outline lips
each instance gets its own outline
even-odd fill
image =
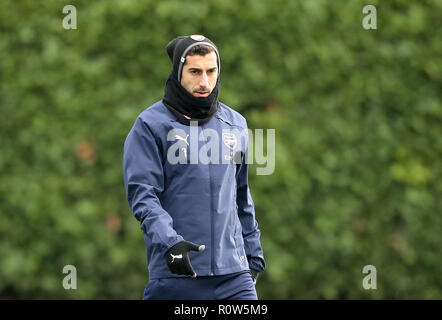
[[[195,92],[195,95],[198,97],[206,97],[211,93],[207,92]]]

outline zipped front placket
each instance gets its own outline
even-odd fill
[[[209,172],[209,188],[210,200],[211,206],[210,204],[211,211],[210,209],[211,221],[211,271],[210,275],[214,277],[214,257],[215,253],[214,242],[214,218],[213,197],[212,192],[213,188],[212,183],[211,164],[210,160],[208,164]],[[204,133],[204,129],[202,131],[204,138],[205,142],[207,139]]]
[[[214,244],[214,220],[213,200],[212,189],[213,191],[212,182],[211,168],[211,164],[210,161],[208,165],[209,167],[209,179],[210,191],[211,211],[211,249],[212,247],[211,254],[211,274],[213,277],[214,273],[214,255],[215,251]]]

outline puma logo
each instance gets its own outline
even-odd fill
[[[174,256],[176,255],[170,254],[172,258],[172,261],[171,262],[173,263],[175,258],[178,259],[182,259],[182,254],[178,255]]]
[[[185,138],[182,137],[178,135],[175,135],[175,139],[177,139],[183,141],[189,146],[189,142],[188,144],[187,139],[189,136],[189,134],[187,134]]]

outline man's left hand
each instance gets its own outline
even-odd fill
[[[260,272],[254,269],[250,269],[252,278],[255,286],[256,285],[257,280],[259,273]]]

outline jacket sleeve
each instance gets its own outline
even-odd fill
[[[248,138],[246,134],[245,139],[245,153],[242,157],[241,164],[237,164],[237,173],[236,177],[237,181],[237,205],[239,218],[242,226],[246,254],[250,268],[259,271],[263,271],[266,267],[260,240],[260,231],[258,227],[258,224],[255,218],[255,210],[248,182],[248,165],[247,161],[248,153]]]
[[[124,182],[128,201],[133,214],[140,223],[142,230],[149,240],[151,245],[156,246],[161,251],[166,252],[168,248],[183,240],[181,236],[177,234],[173,227],[173,221],[171,217],[162,207],[158,195],[164,190],[164,178],[161,151],[151,130],[145,122],[139,116],[127,137],[124,146],[123,164]]]

